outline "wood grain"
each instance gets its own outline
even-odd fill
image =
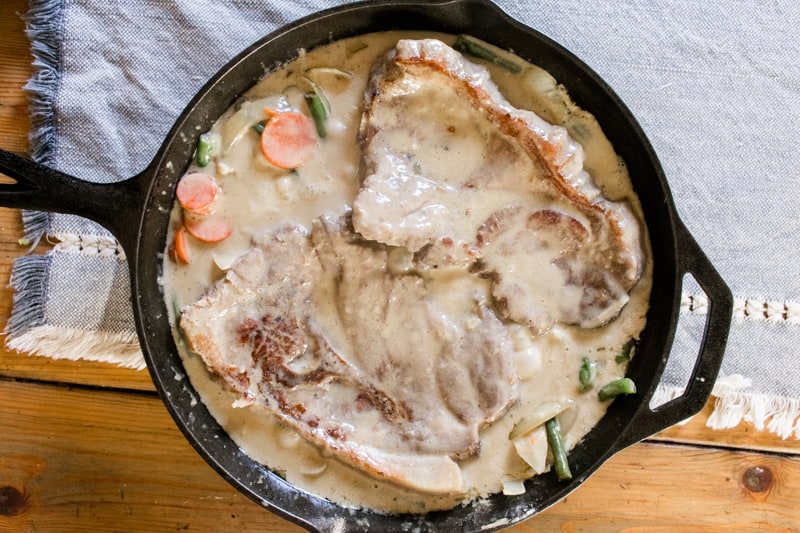
[[[5,531],[215,531],[284,531],[299,530],[240,495],[205,464],[184,439],[155,395],[77,390],[54,386],[4,382],[0,388],[0,421],[5,437],[0,440],[0,465],[5,476],[0,485],[11,486],[26,496],[27,502],[11,516],[0,516],[0,530]]]
[[[28,152],[27,136],[30,126],[27,109],[28,101],[22,89],[32,73],[31,57],[28,41],[24,33],[25,26],[19,15],[27,11],[27,0],[4,0],[0,5],[0,63],[2,70],[0,77],[0,147],[18,153]]]
[[[712,398],[700,413],[691,419],[684,425],[676,425],[661,432],[649,440],[670,443],[692,444],[702,446],[710,445],[721,448],[742,449],[800,456],[800,441],[793,437],[783,439],[765,430],[757,430],[751,423],[743,422],[733,428],[721,430],[717,430],[707,427],[706,423],[714,408],[714,399]]]
[[[12,487],[25,494],[28,502],[12,516],[0,514],[0,530],[7,531],[250,531],[295,531],[300,530],[241,496],[198,457],[176,428],[157,396],[149,394],[75,389],[51,385],[5,382],[0,387],[0,423],[5,438],[0,439],[0,487]],[[796,499],[800,489],[800,458],[796,457],[660,444],[639,444],[618,454],[566,500],[512,530],[521,532],[588,531],[789,531],[800,526],[800,512]],[[759,470],[771,473],[772,483],[753,484],[753,474]]]

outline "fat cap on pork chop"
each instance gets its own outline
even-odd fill
[[[479,428],[501,415],[515,398],[517,381],[513,349],[506,328],[481,300],[480,293],[467,285],[449,290],[429,290],[421,276],[388,274],[386,247],[365,242],[352,233],[348,216],[337,220],[326,216],[316,220],[310,234],[301,228],[289,225],[254,243],[200,301],[183,309],[180,324],[188,345],[243,403],[270,411],[307,438],[340,459],[372,475],[427,493],[459,493],[465,489],[456,460],[479,453]],[[461,313],[450,312],[454,305]]]
[[[515,108],[502,96],[485,68],[471,62],[438,39],[402,40],[374,67],[366,94],[360,130],[365,175],[353,209],[354,229],[368,239],[414,251],[419,270],[469,264],[472,271],[491,279],[497,308],[505,318],[528,325],[541,333],[558,322],[589,328],[599,326],[615,317],[628,300],[628,293],[642,272],[638,226],[627,205],[606,200],[583,169],[583,147],[571,139],[563,127],[550,125],[532,112]]]

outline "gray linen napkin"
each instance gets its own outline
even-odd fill
[[[510,15],[558,41],[594,68],[633,110],[651,140],[665,168],[681,217],[735,293],[736,308],[714,414],[708,423],[714,427],[731,427],[745,419],[780,435],[800,437],[800,326],[800,276],[796,275],[800,226],[800,182],[797,178],[800,111],[800,67],[796,23],[800,18],[800,4],[790,0],[729,2],[725,0],[686,1],[497,0]],[[89,0],[32,0],[26,18],[38,69],[27,87],[32,99],[34,158],[89,181],[108,182],[124,179],[144,168],[182,108],[212,73],[240,50],[282,24],[319,9],[342,3],[333,1],[241,0],[222,2],[123,0],[108,3]],[[14,267],[15,309],[7,327],[7,346],[53,357],[91,358],[138,368],[143,364],[134,338],[125,259],[109,234],[94,224],[72,216],[26,213],[26,226],[32,241],[44,234],[60,242],[50,255],[21,257]],[[705,298],[691,279],[685,285],[680,327],[657,403],[678,394],[688,378],[704,323]]]

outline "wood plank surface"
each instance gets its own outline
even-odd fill
[[[68,389],[60,386],[4,382],[0,388],[0,420],[5,436],[0,442],[0,467],[5,471],[2,486],[15,488],[24,498],[24,502],[3,514],[0,507],[0,531],[262,531],[291,531],[290,525],[239,494],[206,465],[184,439],[155,395]]]
[[[137,371],[100,363],[60,360],[15,353],[0,347],[0,531],[26,532],[161,531],[300,531],[297,527],[270,513],[238,493],[200,459],[175,426],[155,393],[147,371]],[[711,402],[699,416],[618,454],[566,500],[512,530],[522,532],[667,532],[800,531],[800,440],[784,440],[745,423],[728,431],[713,431],[704,426],[712,407]],[[27,99],[22,89],[33,69],[20,13],[27,11],[27,0],[1,0],[0,5],[0,148],[23,154],[28,151]],[[13,292],[8,286],[12,264],[28,250],[17,242],[22,235],[19,211],[0,208],[0,329],[11,314]],[[35,253],[46,251],[46,242]]]
[[[27,0],[3,0],[0,4],[0,63],[2,70],[0,77],[0,147],[20,154],[28,151],[27,135],[30,128],[27,110],[28,102],[22,88],[30,77],[32,71],[28,40],[24,33],[24,24],[19,15],[27,11]]]
[[[714,408],[713,397],[707,404],[704,409],[685,424],[676,425],[661,432],[647,440],[669,443],[693,444],[700,446],[710,446],[734,449],[746,449],[752,451],[762,451],[770,453],[796,455],[800,456],[800,441],[796,438],[783,439],[765,430],[757,430],[751,423],[743,422],[733,428],[720,430],[707,427],[706,423]]]
[[[0,492],[10,493],[12,488],[25,496],[25,502],[3,515],[0,505],[0,531],[294,531],[299,529],[240,495],[207,466],[186,442],[155,395],[67,388],[53,385],[5,382],[0,389],[0,422],[5,436],[0,441]],[[800,457],[659,444],[640,444],[618,454],[566,500],[513,529],[520,532],[581,531],[792,531],[800,525]]]

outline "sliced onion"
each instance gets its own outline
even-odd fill
[[[504,479],[502,483],[503,485],[503,494],[507,496],[511,496],[524,494],[526,491],[523,480],[509,479]]]
[[[308,477],[318,477],[327,470],[328,464],[327,460],[323,459],[318,460],[310,461],[302,465],[300,469],[300,473]]]
[[[284,427],[279,430],[278,436],[278,440],[282,448],[291,449],[295,448],[300,444],[301,438],[297,432],[290,428]]]
[[[286,100],[288,106],[294,110],[301,109],[304,104],[304,95],[305,91],[295,84],[292,84],[284,88],[282,92]]]
[[[353,79],[353,74],[349,72],[337,68],[329,67],[315,67],[306,70],[305,73],[308,74],[313,74],[318,73],[323,74],[327,74],[346,79]]]
[[[513,444],[518,454],[531,468],[537,474],[541,474],[546,470],[547,466],[548,440],[547,439],[546,430],[542,425],[539,428],[525,435],[514,440]]]
[[[514,440],[526,434],[542,425],[550,419],[558,415],[574,403],[571,399],[565,398],[561,400],[543,403],[521,419],[513,428],[509,435],[509,440]]]
[[[277,95],[243,103],[241,107],[226,121],[221,130],[222,146],[223,153],[229,151],[231,147],[249,131],[256,124],[266,118],[264,108],[269,108],[281,110],[287,110],[288,104],[283,96]]]
[[[571,404],[563,412],[558,415],[558,420],[560,428],[562,435],[566,435],[571,429],[577,420],[579,408],[575,404]]]
[[[238,258],[238,254],[234,252],[235,253],[214,253],[213,258],[214,263],[221,271],[226,271],[230,269],[237,258]]]
[[[515,352],[515,358],[517,373],[521,380],[529,379],[534,376],[541,370],[543,357],[541,348],[533,342],[531,333],[529,328],[524,328],[518,325],[513,325],[509,331]]]
[[[558,99],[560,95],[558,89],[558,83],[554,77],[544,69],[538,68],[531,68],[526,71],[525,82],[534,90],[536,94],[544,94],[554,100]]]

